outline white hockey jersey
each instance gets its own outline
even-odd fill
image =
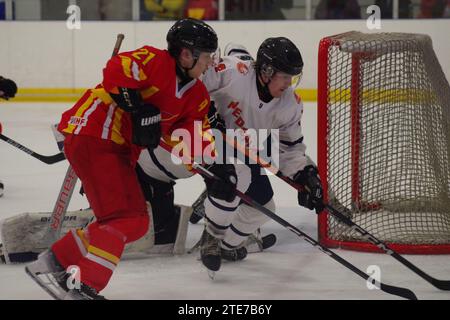
[[[279,129],[279,153],[280,169],[284,175],[291,177],[308,164],[313,164],[312,160],[305,154],[306,147],[303,143],[303,136],[301,130],[301,118],[303,110],[303,105],[299,98],[294,92],[292,88],[287,88],[282,97],[272,99],[269,103],[265,103],[259,99],[256,84],[256,74],[251,61],[244,61],[232,56],[226,56],[218,66],[211,68],[203,75],[202,79],[210,94],[220,115],[224,120],[228,129]],[[143,150],[138,161],[145,173],[159,180],[168,182],[181,178],[187,178],[194,174],[183,165],[175,164],[171,159],[170,153],[159,146],[153,151]]]
[[[303,111],[303,103],[290,86],[280,98],[274,98],[268,103],[261,101],[258,95],[256,80],[256,74],[252,61],[244,61],[232,56],[226,56],[220,64],[210,69],[203,75],[202,80],[214,101],[218,112],[225,122],[227,128],[238,129],[279,129],[279,168],[283,174],[292,178],[297,172],[309,164],[313,164],[312,160],[305,154],[306,147],[303,143],[303,137],[301,129],[301,119]]]

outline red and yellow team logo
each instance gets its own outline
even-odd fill
[[[215,70],[216,72],[220,72],[226,69],[226,65],[223,63],[221,63],[215,67]]]
[[[242,74],[246,75],[248,72],[248,67],[244,64],[246,63],[240,62],[238,62],[237,65],[237,70]]]

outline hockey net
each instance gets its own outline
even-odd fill
[[[350,32],[321,39],[319,50],[318,91],[318,163],[326,200],[337,208],[348,212],[353,221],[401,253],[450,253],[450,88],[433,49],[430,37],[419,34],[391,33],[366,34],[358,32]],[[358,233],[347,228],[331,215],[324,212],[319,216],[319,237],[323,245],[365,251],[380,251],[376,247],[360,237]]]

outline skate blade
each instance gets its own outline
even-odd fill
[[[37,275],[30,271],[28,267],[25,267],[25,272],[45,291],[53,298],[56,300],[62,300],[64,299],[60,296],[59,296],[46,286],[46,285]],[[50,283],[52,283],[50,279],[47,277],[48,278]]]
[[[216,272],[211,270],[207,269],[208,275],[211,280],[214,280],[215,278]]]

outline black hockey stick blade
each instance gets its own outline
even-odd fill
[[[390,294],[399,296],[409,300],[418,300],[416,295],[411,290],[406,288],[393,286],[381,283],[380,285],[380,289],[385,292]]]
[[[440,280],[433,278],[430,282],[436,287],[442,290],[450,290],[450,281],[446,280]]]
[[[2,134],[0,134],[0,139],[19,149],[37,159],[47,164],[53,164],[61,161],[65,159],[65,155],[61,152],[57,154],[49,156],[42,155],[35,152],[15,141],[7,137]]]
[[[431,284],[435,287],[441,290],[450,290],[450,281],[446,280],[440,280],[435,278],[431,276],[402,256],[395,251],[386,244],[352,221],[348,216],[348,214],[342,212],[343,210],[339,210],[328,204],[326,207],[328,209],[329,213],[354,230],[361,234],[364,238],[395,259],[415,273]]]
[[[249,196],[236,189],[235,194],[245,203],[253,207],[270,218],[309,243],[333,259],[349,269],[367,281],[370,281],[370,276],[337,254],[322,245],[317,241],[273,212],[260,204]],[[416,296],[410,289],[393,286],[380,283],[379,287],[383,292],[412,300],[417,300]],[[215,179],[221,179],[200,165],[194,163],[193,167],[194,171],[206,178]]]
[[[53,164],[62,161],[66,159],[64,153],[60,152],[60,153],[50,156],[38,155],[34,156],[38,159],[47,164]]]

